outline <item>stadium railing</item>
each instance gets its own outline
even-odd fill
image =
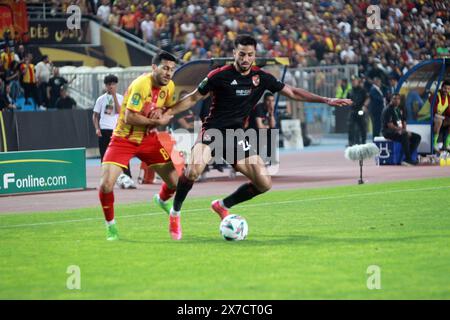
[[[151,66],[123,68],[118,67],[112,68],[102,67],[102,66],[93,68],[87,67],[81,67],[65,66],[65,67],[60,68],[60,75],[69,80],[75,77],[69,88],[69,95],[76,100],[79,108],[86,109],[92,109],[94,106],[97,98],[104,93],[104,85],[103,81],[105,76],[109,74],[113,74],[117,76],[119,80],[118,85],[117,92],[123,95],[131,82],[138,76],[151,70]]]
[[[60,69],[61,75],[68,79],[76,78],[70,86],[70,93],[80,107],[84,109],[92,109],[98,96],[103,94],[104,87],[103,80],[105,76],[111,73],[116,75],[119,79],[118,88],[118,92],[123,94],[129,85],[135,78],[144,73],[151,71],[151,66],[123,68],[118,67],[110,68],[100,66],[95,68],[66,66]],[[305,89],[312,92],[323,96],[334,97],[338,81],[344,78],[350,80],[352,75],[357,74],[358,70],[357,65],[335,65],[333,66],[324,66],[300,68],[289,68],[285,78],[285,82]]]

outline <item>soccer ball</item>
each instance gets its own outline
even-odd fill
[[[121,173],[116,182],[117,186],[118,186],[122,189],[136,189],[136,187],[134,181],[127,175],[123,173]]]
[[[245,219],[238,215],[233,214],[229,215],[222,220],[220,226],[220,233],[225,240],[230,241],[238,241],[243,240],[247,237],[248,233],[248,225]]]

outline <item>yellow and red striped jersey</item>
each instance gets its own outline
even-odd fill
[[[147,130],[147,126],[134,126],[125,123],[125,113],[126,109],[132,112],[136,112],[146,117],[147,117],[152,109],[157,108],[169,107],[175,102],[174,99],[175,86],[172,80],[166,86],[158,87],[153,85],[151,72],[140,76],[133,81],[125,93],[117,125],[113,133],[115,136],[125,138],[135,143],[140,143],[144,137]]]
[[[25,63],[24,63],[22,64],[21,64],[20,68],[23,75],[23,83],[36,83],[35,71],[35,67],[34,64],[29,64],[28,67],[28,69]]]

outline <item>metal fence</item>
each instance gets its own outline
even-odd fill
[[[352,75],[358,75],[358,65],[333,65],[331,66],[323,66],[289,69],[290,74],[286,80],[287,81],[291,81],[295,85],[319,95],[329,97],[334,97],[339,80],[346,79],[350,81]]]
[[[105,87],[103,81],[106,75],[113,74],[117,76],[119,80],[118,84],[117,93],[124,94],[127,88],[132,81],[140,75],[150,71],[152,67],[146,67],[116,68],[97,67],[95,68],[81,67],[62,67],[60,70],[60,74],[69,81],[74,78],[75,78],[70,85],[69,93],[75,100],[79,108],[86,109],[91,109],[94,107],[96,99],[105,92],[104,89]]]
[[[110,73],[114,74],[119,78],[118,88],[118,92],[123,94],[129,85],[135,78],[144,73],[151,71],[151,66],[145,67],[115,68],[98,67],[94,68],[84,67],[64,67],[60,69],[60,73],[68,80],[76,77],[70,86],[70,93],[80,107],[84,109],[89,109],[93,107],[96,100],[104,91],[103,78]],[[338,81],[344,78],[350,80],[352,75],[357,74],[358,70],[357,65],[344,65],[340,66],[326,66],[289,69],[285,78],[285,82],[291,85],[296,86],[320,95],[334,98]],[[294,112],[294,118],[298,116]]]

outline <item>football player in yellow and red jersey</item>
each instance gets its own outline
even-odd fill
[[[450,87],[450,81],[447,80],[442,83],[441,88],[438,92],[435,102],[433,106],[434,122],[434,134],[433,145],[435,152],[439,153],[440,149],[438,144],[438,140],[440,132],[442,127],[447,127],[448,133],[446,140],[444,144],[447,151],[450,151]],[[434,97],[430,96],[429,100],[431,104]]]
[[[136,157],[143,161],[159,174],[163,181],[159,194],[155,196],[155,201],[168,212],[169,208],[166,202],[175,192],[178,178],[176,171],[173,165],[169,154],[158,139],[156,127],[167,124],[173,116],[163,115],[158,111],[173,104],[173,99],[175,88],[172,78],[176,67],[176,58],[167,52],[160,52],[152,59],[152,73],[144,74],[135,79],[128,88],[121,107],[119,119],[102,162],[102,174],[99,191],[99,198],[102,205],[107,227],[107,240],[118,240],[118,234],[114,216],[114,198],[113,187],[123,168],[127,168],[131,158]]]

